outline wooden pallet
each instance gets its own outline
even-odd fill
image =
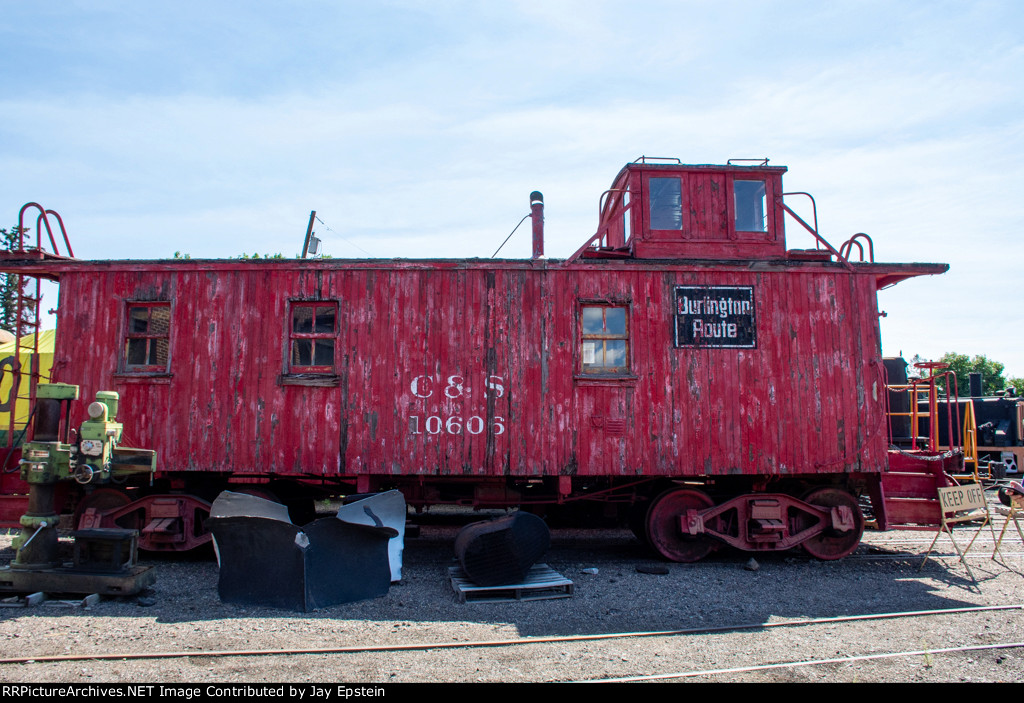
[[[510,602],[572,597],[574,586],[572,581],[563,577],[545,564],[535,564],[530,570],[522,583],[488,587],[478,586],[467,577],[461,566],[448,567],[452,586],[459,596],[460,602]]]

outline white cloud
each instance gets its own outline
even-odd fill
[[[948,350],[987,354],[1024,374],[1014,301],[1024,294],[1015,265],[1021,259],[1022,103],[1019,89],[1024,50],[1014,30],[1023,12],[1012,4],[863,3],[828,6],[782,2],[612,4],[608,3],[431,3],[340,4],[309,1],[285,11],[262,5],[177,4],[154,14],[119,3],[73,5],[57,13],[18,4],[0,25],[9,48],[5,78],[14,86],[0,101],[0,206],[15,216],[21,203],[35,199],[62,212],[80,255],[94,257],[220,256],[298,251],[311,208],[335,231],[320,228],[328,254],[361,256],[345,239],[378,256],[489,256],[527,209],[530,190],[545,192],[549,256],[567,256],[595,230],[598,197],[624,162],[645,153],[703,163],[764,156],[791,168],[786,188],[814,193],[823,232],[837,244],[858,230],[872,234],[879,260],[934,260],[952,263],[949,275],[906,282],[882,294],[886,348],[936,356]],[[530,236],[523,226],[501,255],[528,256]],[[52,27],[47,39],[21,30],[35,20]],[[809,246],[793,226],[791,244]]]

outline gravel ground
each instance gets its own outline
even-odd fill
[[[839,562],[819,562],[797,553],[760,555],[755,570],[748,570],[748,555],[726,549],[694,565],[667,564],[667,575],[640,574],[635,567],[657,564],[628,531],[555,529],[545,562],[576,584],[572,598],[512,603],[459,603],[447,579],[457,526],[425,524],[419,537],[406,539],[404,580],[382,598],[304,614],[223,604],[217,596],[217,566],[213,560],[143,560],[158,570],[152,605],[140,605],[136,599],[105,599],[90,609],[52,606],[0,609],[0,657],[176,652],[193,655],[145,660],[86,660],[0,664],[1,682],[378,682],[550,682],[699,673],[681,681],[788,682],[1020,681],[1024,676],[1024,647],[947,652],[938,649],[1024,642],[1024,613],[1020,608],[882,619],[772,626],[784,622],[857,615],[1020,604],[1024,577],[1024,546],[1010,527],[1000,561],[991,561],[992,541],[986,532],[971,551],[976,585],[956,558],[942,557],[917,570],[932,534],[911,532],[867,533],[857,553]],[[679,630],[697,628],[705,632],[404,651],[256,656],[202,656],[201,652],[453,643]],[[10,535],[0,535],[0,560],[11,560]],[[919,654],[869,659],[865,656],[915,651]],[[954,553],[944,538],[937,548],[943,556]],[[782,666],[754,670],[700,673],[772,665]],[[802,661],[845,660],[797,666]]]

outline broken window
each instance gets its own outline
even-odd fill
[[[735,213],[735,231],[754,232],[767,232],[766,219],[767,212],[766,201],[766,190],[764,181],[753,181],[735,180],[734,185]]]
[[[681,178],[655,178],[651,177],[649,181],[650,230],[682,230]]]
[[[169,356],[170,302],[128,302],[127,307],[127,320],[124,351],[124,370],[131,372],[168,372]]]
[[[334,373],[335,355],[335,346],[337,334],[337,302],[293,302],[290,309],[289,362],[289,373]]]
[[[629,350],[628,313],[627,306],[586,304],[581,307],[581,318],[582,340],[581,351],[582,373],[587,374],[625,374],[629,372]]]

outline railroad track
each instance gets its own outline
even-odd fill
[[[829,628],[826,633],[834,637],[836,627],[857,624],[881,625],[901,621],[921,621],[937,618],[955,618],[966,619],[980,615],[1000,613],[1020,615],[1024,610],[1022,605],[1003,605],[943,609],[939,610],[875,613],[819,618],[790,619],[770,622],[715,626],[664,631],[617,632],[586,635],[510,639],[307,648],[228,650],[193,650],[150,652],[117,652],[61,655],[25,656],[0,658],[0,665],[111,661],[225,658],[258,658],[279,657],[413,653],[430,656],[453,650],[532,648],[555,645],[559,646],[655,639],[669,643],[675,640],[743,633],[763,633],[778,630]],[[919,658],[923,661],[945,655],[1024,649],[1024,637],[1016,640],[892,651],[877,651],[833,657],[795,658],[725,667],[700,668],[585,679],[589,682],[622,682],[696,678],[710,678],[814,667],[851,665],[901,658]]]

